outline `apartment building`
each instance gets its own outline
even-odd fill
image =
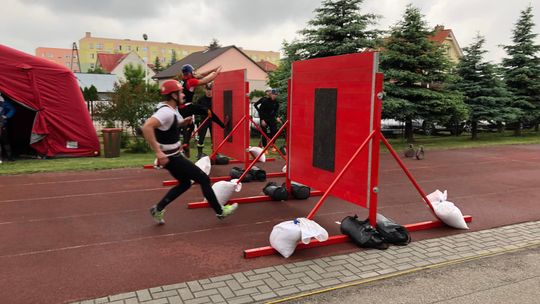
[[[157,57],[163,67],[169,65],[175,52],[178,61],[179,60],[193,53],[206,50],[207,46],[190,45],[186,45],[169,42],[157,42],[141,40],[119,39],[96,37],[92,36],[91,32],[86,32],[85,36],[79,40],[79,52],[82,71],[95,68],[98,53],[107,53],[111,54],[118,53],[127,53],[134,52],[142,58],[146,63],[153,64]],[[257,61],[264,60],[276,64],[279,62],[279,52],[250,50],[242,49],[252,60]]]
[[[34,54],[38,57],[43,58],[61,65],[66,67],[70,69],[75,72],[80,72],[80,68],[78,64],[76,56],[73,61],[73,68],[72,65],[72,49],[64,48],[59,48],[37,47]]]

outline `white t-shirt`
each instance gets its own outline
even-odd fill
[[[178,123],[182,123],[184,119],[175,107],[174,109],[163,102],[160,102],[157,107],[160,108],[151,116],[160,121],[161,125],[158,129],[162,131],[165,131],[169,129],[174,121],[174,117],[175,115]]]

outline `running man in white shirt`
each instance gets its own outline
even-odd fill
[[[204,196],[214,210],[218,218],[222,219],[233,213],[238,206],[236,204],[221,206],[218,201],[212,188],[209,176],[189,160],[182,156],[180,152],[179,133],[179,127],[192,123],[192,117],[184,119],[178,111],[178,106],[184,102],[184,96],[182,92],[182,86],[175,80],[166,80],[161,87],[161,93],[164,99],[158,106],[155,113],[147,120],[142,128],[143,135],[150,146],[155,153],[159,164],[169,171],[169,172],[179,183],[175,187],[171,188],[158,204],[151,208],[150,212],[156,222],[160,224],[164,224],[164,218],[165,207],[174,200],[191,187],[191,179],[200,185]]]

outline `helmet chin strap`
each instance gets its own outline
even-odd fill
[[[180,99],[178,91],[177,94],[171,94],[171,97],[174,102],[176,105],[176,107],[179,107],[181,104]]]

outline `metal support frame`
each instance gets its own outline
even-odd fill
[[[370,134],[357,150],[329,187],[324,193],[316,205],[306,217],[311,220],[315,214],[324,202],[333,187],[347,170],[352,162],[357,156],[366,146],[369,141],[372,141],[376,131],[372,131]],[[406,175],[415,188],[429,207],[434,216],[437,217],[432,206],[425,193],[420,187],[417,182],[382,133],[379,132],[379,137],[392,155],[402,170]],[[327,241],[321,242],[314,240],[307,244],[299,243],[295,249],[302,249],[318,247],[332,245],[349,241],[348,236],[343,235],[330,236]],[[429,229],[446,226],[443,222],[438,219],[436,220],[403,225],[410,231],[416,231]],[[257,248],[244,250],[244,258],[251,258],[275,254],[277,251],[273,248],[268,246]],[[376,213],[377,215],[376,205],[369,206],[369,217],[371,225],[376,225]],[[466,214],[464,217],[465,222],[472,222],[472,216]]]
[[[201,129],[206,123],[212,123],[208,121],[210,120],[210,117],[206,117],[193,132],[190,139],[192,139],[199,133]]]
[[[257,129],[261,134],[263,136],[264,136],[267,141],[268,142],[271,140],[270,139],[266,134],[260,127],[260,126],[255,123],[252,117],[250,117],[250,121],[255,125]],[[286,160],[286,156],[282,154],[282,153],[273,142],[271,145],[275,148],[278,152],[282,158]],[[270,143],[269,143],[266,144],[270,146]]]

